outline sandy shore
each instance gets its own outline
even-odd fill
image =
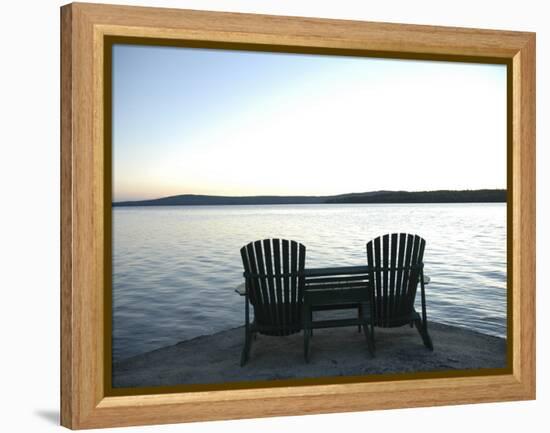
[[[408,327],[393,329],[376,329],[376,355],[373,359],[368,353],[364,336],[358,333],[356,328],[340,328],[316,330],[311,345],[311,360],[309,364],[304,363],[302,333],[287,337],[272,337],[260,335],[253,343],[249,362],[243,367],[239,366],[240,355],[244,339],[244,332],[242,327],[196,338],[120,361],[113,365],[113,387],[134,387],[188,384],[200,384],[336,376],[349,376],[412,372],[490,368],[501,368],[506,366],[506,340],[459,328],[431,322],[429,330],[434,343],[434,352],[425,349],[417,331]]]

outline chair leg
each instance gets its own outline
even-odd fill
[[[251,332],[247,329],[245,329],[245,341],[243,349],[241,354],[241,358],[240,365],[241,367],[245,365],[249,358],[252,341],[253,337]]]
[[[365,332],[364,332],[367,343],[368,350],[372,358],[375,356],[375,352],[374,333],[374,326],[369,326],[366,322],[363,326]]]
[[[309,341],[311,330],[304,328],[303,333],[304,331],[304,359],[306,363],[309,363],[310,357],[309,345]]]
[[[245,324],[244,328],[245,334],[245,340],[243,350],[242,350],[240,363],[241,367],[245,365],[248,360],[250,352],[250,348],[252,343],[252,339],[255,334],[253,324],[252,326],[250,322],[249,303],[248,294],[245,298]]]
[[[358,309],[358,320],[361,320],[362,316],[362,306],[363,305],[359,304]],[[358,333],[361,333],[361,324],[359,324],[358,327]],[[364,331],[367,332],[368,332],[368,330]]]
[[[422,339],[424,344],[429,350],[433,351],[433,345],[432,340],[427,330],[427,323],[423,322],[419,319],[414,322],[417,329]]]

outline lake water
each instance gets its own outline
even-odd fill
[[[431,284],[427,286],[428,319],[443,323],[471,328],[483,333],[506,337],[506,204],[382,204],[164,207],[139,207],[113,208],[113,361],[118,360],[195,337],[239,326],[244,323],[244,301],[233,289],[243,281],[240,248],[251,241],[266,238],[282,238],[293,239],[307,245],[306,267],[358,265],[365,265],[365,245],[368,240],[385,233],[400,232],[416,233],[426,239],[425,273],[431,277]]]

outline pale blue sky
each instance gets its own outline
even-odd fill
[[[114,45],[113,50],[113,201],[143,199],[186,193],[228,195],[319,195],[387,189],[411,190],[506,188],[506,69],[504,65],[493,65],[289,54],[128,45]]]

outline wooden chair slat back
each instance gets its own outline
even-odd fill
[[[305,266],[305,246],[294,241],[283,239],[265,239],[249,243],[240,250],[244,268],[249,299],[254,309],[255,319],[258,325],[273,328],[273,331],[265,331],[271,335],[287,335],[301,329],[301,313],[303,297],[304,283],[303,273]]]
[[[371,278],[373,290],[375,322],[377,326],[387,327],[397,325],[396,321],[411,314],[414,310],[414,305],[419,278],[422,265],[425,246],[426,241],[417,235],[401,233],[394,233],[381,236],[367,243],[366,247],[367,257],[367,265],[372,269]]]

